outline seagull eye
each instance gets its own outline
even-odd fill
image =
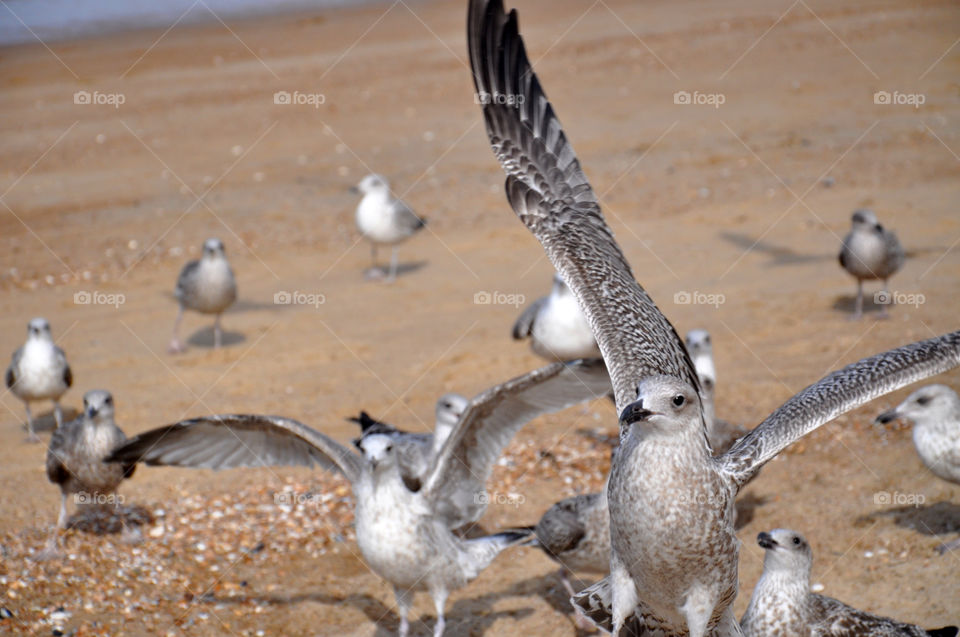
[[[800,541],[799,537],[795,537],[797,536],[793,537],[793,544],[796,545],[800,545],[801,542]]]
[[[678,407],[682,406],[685,402],[685,397],[681,394],[677,394],[679,395],[674,396],[672,400],[673,404]]]
[[[922,406],[926,405],[930,402],[930,398],[926,396],[922,396],[918,398],[917,398],[916,402],[917,404]]]
[[[392,451],[393,447],[392,445],[388,445],[385,450],[388,453]]]

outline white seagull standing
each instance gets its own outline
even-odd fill
[[[40,442],[33,429],[33,418],[29,402],[49,399],[53,402],[55,420],[58,428],[62,425],[62,412],[59,399],[72,385],[73,378],[63,350],[54,343],[49,322],[43,318],[34,318],[28,324],[28,335],[25,344],[13,353],[11,363],[5,373],[5,384],[10,391],[24,402],[27,418],[28,442]]]
[[[46,458],[46,471],[49,481],[59,486],[61,493],[61,502],[55,531],[47,552],[55,552],[56,532],[67,527],[67,500],[70,495],[76,496],[77,504],[107,504],[107,497],[114,493],[122,480],[131,477],[135,469],[135,462],[120,464],[105,461],[108,456],[128,439],[114,421],[114,401],[110,392],[103,390],[91,390],[84,395],[83,402],[84,412],[74,420],[57,429],[52,436]]]
[[[393,585],[401,621],[400,636],[405,636],[409,630],[408,617],[414,591],[426,589],[433,599],[438,617],[434,635],[442,635],[445,624],[443,612],[448,594],[475,578],[504,548],[527,539],[530,533],[509,532],[466,541],[451,531],[478,520],[486,509],[486,482],[501,451],[520,427],[535,417],[607,394],[610,380],[600,360],[549,365],[489,389],[472,399],[417,490],[403,481],[392,437],[380,434],[366,436],[359,441],[362,458],[325,435],[294,420],[275,416],[243,415],[213,416],[185,421],[140,434],[113,454],[112,461],[218,469],[245,466],[288,465],[316,465],[344,474],[354,492],[357,542],[364,558],[373,571]]]
[[[635,279],[601,212],[599,203],[528,60],[517,26],[516,12],[505,13],[501,0],[471,0],[468,11],[468,46],[472,72],[492,148],[507,175],[506,194],[515,213],[541,243],[554,266],[577,296],[593,329],[611,377],[620,418],[621,446],[613,461],[607,492],[611,531],[611,575],[574,599],[596,623],[618,635],[629,619],[635,632],[658,630],[660,635],[740,635],[731,604],[736,596],[739,542],[734,531],[735,497],[744,483],[785,447],[826,422],[874,398],[960,364],[960,332],[916,343],[852,364],[798,393],[723,455],[710,456],[696,370],[678,334]]]
[[[810,576],[813,560],[811,548],[805,538],[794,530],[776,529],[758,534],[757,542],[765,551],[763,572],[754,590],[741,624],[745,637],[785,637],[796,636],[819,637],[956,637],[958,628],[952,626],[930,630],[857,610],[835,599],[812,593],[810,589]]]
[[[883,280],[883,290],[886,296],[885,302],[881,306],[881,316],[886,316],[886,306],[890,302],[887,280],[903,266],[905,254],[895,234],[881,225],[872,211],[864,209],[853,212],[851,230],[844,239],[839,256],[839,262],[844,269],[857,279],[857,292],[854,319],[862,317],[863,295],[863,280]]]
[[[514,340],[530,339],[531,347],[538,355],[549,360],[572,360],[582,358],[600,358],[600,352],[589,323],[579,307],[579,302],[559,274],[555,274],[550,295],[535,300],[522,314],[513,325],[512,336]]]
[[[236,300],[237,288],[233,271],[225,255],[224,244],[218,239],[212,238],[204,241],[202,258],[188,262],[182,269],[177,281],[174,294],[179,303],[179,307],[173,330],[173,335],[168,349],[172,353],[179,353],[185,350],[177,335],[185,308],[202,313],[215,315],[214,330],[214,348],[220,348],[222,339],[220,321],[221,314]]]
[[[912,436],[916,450],[922,461],[936,476],[953,483],[960,484],[960,397],[950,388],[944,385],[934,384],[916,390],[895,408],[877,416],[876,421],[883,424],[902,418],[914,421]],[[937,547],[940,554],[960,548],[960,538]]]
[[[420,217],[404,202],[393,197],[388,181],[380,175],[369,174],[350,190],[363,195],[356,211],[356,224],[358,229],[365,238],[370,241],[372,266],[367,272],[367,277],[376,278],[386,276],[386,282],[392,282],[396,279],[398,264],[398,245],[425,227],[426,221]],[[389,272],[385,273],[377,264],[377,249],[379,245],[391,246],[392,250]]]

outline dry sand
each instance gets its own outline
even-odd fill
[[[302,419],[345,441],[355,432],[343,419],[363,408],[409,428],[427,428],[436,396],[448,390],[472,394],[541,364],[525,345],[508,340],[518,308],[508,304],[475,305],[480,291],[537,297],[549,289],[550,265],[503,200],[502,175],[488,148],[466,65],[463,2],[433,1],[200,26],[0,50],[0,193],[0,300],[4,353],[21,344],[29,317],[46,315],[71,362],[76,382],[65,403],[78,408],[85,390],[104,387],[115,393],[119,423],[131,434],[188,416],[222,412],[278,413]],[[639,278],[680,331],[702,326],[713,332],[719,373],[718,414],[751,425],[826,372],[873,353],[957,328],[960,257],[958,90],[957,6],[950,2],[782,3],[520,2],[522,29],[534,63]],[[0,438],[0,603],[15,615],[0,622],[0,632],[48,635],[55,624],[78,634],[390,634],[398,626],[391,589],[361,564],[349,525],[349,494],[340,481],[303,470],[206,472],[141,467],[120,493],[157,516],[139,546],[74,530],[66,536],[68,559],[38,564],[28,559],[54,522],[59,495],[43,474],[44,447],[24,443],[22,404],[6,393]],[[864,609],[931,626],[960,621],[959,555],[937,556],[933,547],[960,530],[960,487],[935,478],[918,460],[905,427],[885,432],[870,424],[874,415],[903,398],[906,390],[842,417],[795,445],[746,489],[748,521],[742,530],[740,614],[761,569],[758,531],[789,526],[805,533],[815,550],[814,580],[829,594]],[[613,432],[614,411],[603,401],[534,422],[518,435],[489,488],[525,501],[491,507],[485,527],[533,522],[557,496],[600,487],[609,449],[576,432],[582,428]],[[552,563],[530,548],[503,556],[447,604],[450,635],[575,635]],[[890,320],[848,321],[854,284],[837,266],[836,254],[853,208],[870,205],[912,253],[892,289],[926,302],[893,307]],[[373,169],[390,177],[396,190],[430,221],[429,229],[400,249],[410,270],[391,287],[362,281],[369,254],[353,228],[354,199],[345,190]],[[229,347],[212,352],[208,318],[190,314],[183,325],[194,346],[177,358],[164,354],[176,308],[170,294],[178,270],[208,236],[222,237],[238,277],[241,301],[224,318]],[[435,617],[428,596],[419,595],[413,612],[415,635],[429,635]],[[673,104],[679,90],[724,94],[721,107]],[[880,90],[926,96],[922,107],[874,104]],[[317,307],[273,304],[279,290],[324,295]],[[273,104],[280,90],[325,96],[320,107]],[[80,90],[125,96],[122,106],[73,104]],[[120,306],[75,304],[77,291],[124,295]],[[680,292],[723,295],[719,306],[674,303]],[[925,499],[904,509],[875,500],[879,491]],[[292,512],[278,505],[277,492],[298,497]],[[960,387],[960,372],[937,380]]]

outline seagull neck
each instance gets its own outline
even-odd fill
[[[765,568],[754,593],[754,597],[759,593],[767,597],[767,604],[773,596],[776,600],[776,604],[783,606],[798,606],[803,603],[810,591],[809,572],[805,571],[799,572],[795,569],[773,568]]]

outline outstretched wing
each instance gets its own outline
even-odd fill
[[[840,415],[876,398],[912,383],[946,371],[960,365],[960,330],[938,337],[908,345],[864,359],[832,373],[791,398],[719,458],[725,470],[729,472],[738,486],[743,484],[763,465],[791,443]]]
[[[362,460],[347,448],[323,434],[297,421],[277,416],[253,415],[219,415],[186,420],[137,435],[115,450],[106,461],[126,463],[144,462],[148,464],[217,469],[287,465],[319,466],[329,470],[342,472],[351,483],[359,477]]]
[[[478,519],[486,509],[487,500],[485,486],[495,462],[508,442],[523,425],[539,415],[557,411],[582,402],[607,395],[610,390],[610,380],[602,360],[593,359],[568,362],[557,362],[508,381],[492,388],[473,398],[453,431],[438,454],[424,482],[424,495],[435,504],[434,510],[448,521],[449,527],[454,528]]]
[[[501,0],[471,0],[468,12],[468,45],[473,77],[491,145],[507,176],[506,194],[516,214],[542,244],[548,256],[577,297],[591,325],[611,375],[618,411],[635,399],[637,383],[641,378],[662,373],[681,378],[699,388],[695,369],[676,331],[633,277],[632,272],[603,217],[595,195],[528,60],[518,29],[516,11],[506,14]]]

